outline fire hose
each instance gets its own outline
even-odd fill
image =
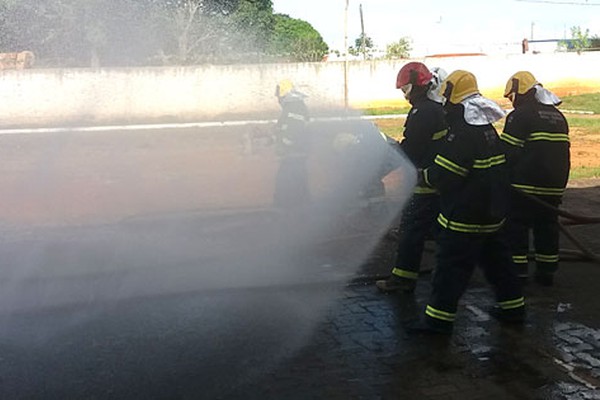
[[[579,215],[564,210],[549,204],[540,198],[525,193],[518,189],[512,188],[520,194],[546,208],[554,212],[560,217],[564,218],[564,222],[559,220],[559,230],[578,250],[560,248],[559,251],[561,258],[574,260],[589,261],[600,265],[600,257],[587,247],[571,233],[567,226],[594,224],[600,223],[600,217]],[[354,283],[364,283],[373,281],[379,279],[384,279],[388,276],[364,276],[353,279]],[[423,274],[432,272],[434,268],[421,268],[420,273]],[[398,240],[397,233],[388,232],[388,237],[394,240]]]

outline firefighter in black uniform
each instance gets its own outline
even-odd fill
[[[476,264],[482,268],[487,279],[493,286],[498,304],[490,312],[500,320],[520,322],[524,319],[525,303],[518,278],[511,267],[510,252],[504,236],[503,226],[508,206],[509,185],[507,165],[498,134],[492,124],[504,116],[504,111],[495,103],[480,95],[474,75],[467,71],[457,70],[450,74],[443,84],[441,92],[447,101],[444,107],[449,128],[446,138],[432,165],[418,174],[422,182],[437,189],[440,194],[440,212],[436,220],[441,228],[436,238],[439,249],[437,256],[437,264],[432,280],[432,292],[423,318],[407,327],[409,331],[418,331],[451,334],[459,300],[466,289]]]
[[[529,230],[533,229],[536,267],[534,277],[535,281],[546,286],[552,285],[554,274],[558,268],[559,256],[559,229],[557,213],[531,199],[535,197],[553,207],[558,207],[565,189],[570,169],[570,149],[568,124],[564,116],[555,106],[561,103],[560,99],[541,85],[529,71],[519,71],[509,78],[504,95],[513,102],[514,109],[508,116],[501,137],[510,166],[512,190],[511,207],[507,227],[511,241],[513,263],[519,275],[524,282],[528,277]]]
[[[308,110],[303,99],[307,97],[295,89],[291,81],[283,80],[277,85],[275,94],[281,106],[281,112],[277,122],[275,138],[276,150],[280,160],[279,168],[276,175],[274,199],[274,206],[284,208],[296,208],[307,205],[310,199],[310,195],[307,168],[307,162],[310,140],[306,126],[309,120]]]
[[[421,62],[410,62],[401,68],[397,77],[396,87],[402,90],[411,107],[404,128],[404,137],[399,146],[415,167],[423,169],[432,164],[436,151],[437,144],[442,142],[447,129],[440,97],[433,97],[437,92],[445,74],[442,69],[436,76]],[[425,239],[430,235],[439,211],[439,197],[436,189],[418,184],[401,217],[399,233],[400,234],[394,266],[388,279],[375,282],[378,289],[384,292],[402,291],[411,292],[415,289],[421,262]]]

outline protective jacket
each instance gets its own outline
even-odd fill
[[[306,126],[309,120],[308,110],[304,102],[304,97],[302,94],[292,91],[281,99],[281,112],[276,125],[276,139],[277,151],[279,155],[284,157],[295,156],[306,156],[308,151],[310,142]]]
[[[464,115],[464,108],[463,104],[453,105],[448,103],[447,107],[448,134],[435,158],[432,166],[423,171],[423,179],[426,184],[437,189],[440,193],[440,213],[437,220],[442,227],[452,231],[466,233],[493,233],[500,229],[504,222],[508,206],[509,182],[505,156],[502,150],[499,137],[492,124],[472,125],[466,122]]]
[[[570,149],[568,124],[564,116],[555,106],[542,104],[535,99],[535,89],[522,96],[517,97],[514,110],[509,114],[501,137],[505,150],[511,171],[511,182],[513,186],[528,194],[560,199],[566,186],[570,169]]]
[[[412,106],[404,126],[404,137],[400,144],[402,150],[413,164],[418,168],[422,169],[431,165],[438,150],[439,146],[447,132],[447,126],[442,105],[428,98],[426,92],[410,98],[410,102]],[[436,193],[432,188],[419,184],[415,190],[415,194],[421,194]]]

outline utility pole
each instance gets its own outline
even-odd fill
[[[366,60],[367,56],[366,55],[366,39],[364,26],[363,13],[362,4],[360,4],[359,9],[360,13],[361,29],[361,46],[363,55],[363,59]]]
[[[348,16],[349,0],[345,1],[344,26],[344,108],[347,112],[348,108]]]
[[[535,23],[533,20],[531,23],[531,35],[530,40],[533,40],[534,38],[534,27]]]

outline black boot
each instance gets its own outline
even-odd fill
[[[536,272],[534,276],[534,281],[542,286],[549,287],[553,286],[554,276],[552,273],[542,272]]]
[[[453,324],[448,322],[443,322],[435,323],[428,318],[426,319],[420,319],[406,324],[405,329],[407,333],[412,334],[421,334],[444,335],[451,335],[453,330]]]
[[[488,310],[489,314],[494,318],[503,323],[520,324],[524,323],[525,319],[525,307],[520,307],[513,309],[505,310],[498,306],[494,306]]]

